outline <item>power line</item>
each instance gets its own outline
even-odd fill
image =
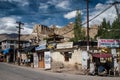
[[[120,4],[120,2],[116,2],[118,1],[115,2],[111,5],[115,5],[116,12],[118,17],[118,21],[120,22],[120,14],[118,9],[117,4]]]
[[[90,18],[88,22],[92,21],[93,20],[106,11],[114,5],[111,5],[104,10],[95,16],[91,19]],[[61,35],[64,35],[74,30],[76,28],[71,29],[71,30],[64,33]],[[85,25],[87,22],[85,22],[81,24],[81,26]]]

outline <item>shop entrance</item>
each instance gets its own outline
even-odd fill
[[[44,58],[44,52],[42,52],[38,53],[39,60],[39,64],[38,67],[40,68],[44,68],[45,67]]]

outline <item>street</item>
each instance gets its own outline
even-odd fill
[[[77,75],[62,73],[55,73],[46,71],[39,69],[32,68],[19,66],[11,64],[4,63],[0,63],[0,80],[120,80],[120,77],[107,77],[95,76],[81,75]]]

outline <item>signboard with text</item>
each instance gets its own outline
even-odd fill
[[[38,68],[39,61],[38,63],[39,60],[38,59],[38,54],[37,53],[33,53],[34,64],[34,68]]]
[[[63,42],[65,43],[61,43],[57,44],[57,49],[60,49],[71,48],[73,47],[73,42]]]
[[[40,45],[34,49],[37,50],[35,51],[46,49],[46,45]]]
[[[45,52],[45,58],[44,56],[45,65],[45,69],[51,69],[51,55],[50,51],[46,51],[48,52]]]
[[[99,39],[98,42],[98,47],[111,47],[112,48],[113,47],[118,48],[116,47],[120,47],[120,39]]]

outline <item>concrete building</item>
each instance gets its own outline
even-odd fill
[[[16,61],[16,60],[18,56],[17,52],[18,50],[18,40],[14,39],[6,39],[1,41],[1,46],[2,52],[4,55],[5,61],[9,62],[13,62]],[[30,45],[29,41],[27,41],[21,40],[20,43],[20,49],[22,49],[22,48],[30,46]]]

